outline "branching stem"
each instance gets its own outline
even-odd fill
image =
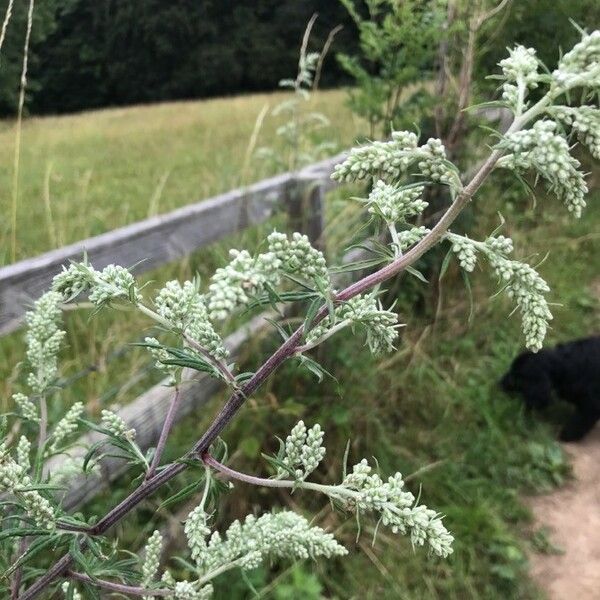
[[[431,231],[418,243],[407,252],[379,270],[350,285],[335,296],[334,301],[341,302],[349,300],[392,278],[412,264],[441,240],[453,222],[486,180],[503,154],[502,150],[493,150],[476,172],[470,182],[458,191],[451,205]],[[295,355],[304,335],[302,324],[263,364],[241,388],[235,389],[206,431],[183,458],[199,458],[205,453],[233,418],[245,402],[286,360]],[[145,481],[125,499],[105,515],[93,528],[92,535],[102,535],[146,498],[186,469],[187,463],[180,462],[169,465]],[[21,600],[31,600],[44,592],[53,581],[65,573],[72,563],[72,557],[67,553],[21,595]],[[555,96],[556,91],[552,90],[522,115],[514,120],[507,133],[516,132],[545,110]],[[323,306],[312,321],[316,325],[327,316],[329,307]],[[318,484],[304,482],[305,486],[315,490]],[[81,549],[85,550],[85,542],[81,543]],[[147,314],[150,309],[141,310]]]
[[[180,402],[180,390],[178,386],[176,386],[173,396],[169,405],[168,409],[154,454],[152,461],[145,477],[146,480],[151,479],[159,466],[167,439],[174,423],[175,418]]]

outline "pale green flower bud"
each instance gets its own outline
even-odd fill
[[[124,438],[131,441],[135,439],[136,434],[135,429],[129,428],[123,419],[118,415],[112,411],[104,409],[101,412],[102,417],[101,426],[109,431],[115,436]]]
[[[27,438],[22,435],[19,440],[17,447],[17,462],[22,469],[26,472],[30,469],[31,465],[30,460],[31,444]]]
[[[160,563],[163,541],[162,536],[158,530],[155,530],[148,540],[145,549],[145,555],[142,567],[142,586],[149,586],[155,579],[157,575]]]
[[[37,409],[34,403],[30,401],[28,397],[24,394],[20,393],[15,393],[12,397],[19,410],[20,413],[23,418],[36,422],[39,420],[38,413]]]
[[[57,424],[52,435],[53,439],[51,450],[56,451],[64,440],[66,438],[78,428],[78,420],[81,416],[84,410],[84,405],[80,402],[76,402],[69,410],[63,418]]]

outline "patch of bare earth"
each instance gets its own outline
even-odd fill
[[[582,441],[575,444],[565,444],[564,448],[571,457],[574,478],[566,486],[552,493],[531,498],[529,502],[534,514],[536,528],[545,527],[549,529],[551,542],[563,550],[563,554],[531,554],[531,575],[550,600],[600,600],[600,424]]]

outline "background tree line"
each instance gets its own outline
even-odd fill
[[[300,40],[310,15],[319,12],[311,44],[320,49],[330,29],[339,24],[345,26],[337,36],[324,70],[322,83],[325,87],[349,83],[352,79],[333,55],[337,53],[352,55],[358,51],[359,35],[356,23],[347,10],[348,2],[308,0],[156,0],[37,0],[35,8],[26,106],[29,113],[61,113],[108,106],[223,95],[274,89],[280,79],[295,71]],[[527,43],[539,49],[542,60],[552,62],[557,41],[565,47],[573,42],[577,34],[568,21],[569,15],[584,26],[598,21],[600,10],[594,0],[584,0],[574,3],[569,0],[513,0],[499,29],[481,56],[480,67],[485,72],[504,55],[505,47],[527,37]],[[15,114],[20,77],[28,1],[14,0],[14,11],[0,59],[0,116]],[[361,0],[354,3],[358,11],[368,15],[367,4],[386,4],[380,0]],[[444,7],[440,0],[413,0],[412,5]],[[431,53],[431,64],[418,64],[426,76],[436,57]],[[380,67],[375,63],[365,67],[375,72]],[[5,11],[9,0],[0,0],[0,7]]]

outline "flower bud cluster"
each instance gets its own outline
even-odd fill
[[[206,300],[207,309],[211,319],[224,319],[237,309],[248,304],[252,297],[264,292],[267,286],[275,286],[280,283],[282,271],[312,282],[318,281],[328,288],[330,283],[326,262],[323,254],[311,246],[308,237],[299,233],[293,233],[291,241],[286,235],[275,231],[268,236],[268,251],[253,257],[246,251],[230,250],[232,260],[227,266],[217,269],[211,280]]]
[[[572,127],[577,134],[578,139],[587,147],[594,158],[600,159],[600,110],[592,106],[585,105],[578,107],[559,106],[554,109],[553,114],[561,121]]]
[[[211,531],[208,525],[208,516],[204,510],[203,506],[199,505],[190,512],[184,526],[184,531],[188,541],[188,546],[191,552],[191,557],[196,563],[201,564],[207,560],[206,554],[208,550],[206,539],[211,535]]]
[[[400,250],[404,251],[421,241],[431,230],[423,226],[420,226],[399,232],[397,236],[397,242]]]
[[[446,238],[450,240],[452,245],[451,248],[457,258],[462,269],[468,272],[472,272],[474,270],[477,260],[475,243],[467,237],[448,233]]]
[[[367,512],[374,512],[380,515],[383,524],[391,528],[394,533],[410,534],[412,544],[420,546],[427,544],[432,552],[439,556],[445,557],[452,553],[453,536],[448,532],[438,514],[424,505],[417,505],[414,495],[404,489],[404,483],[401,473],[396,473],[385,482],[378,474],[373,472],[367,460],[360,461],[345,478],[337,491],[332,492],[331,496],[340,502],[346,509]]]
[[[392,139],[386,142],[376,141],[364,146],[352,149],[347,159],[342,163],[335,166],[332,178],[340,182],[362,180],[368,177],[376,177],[388,182],[395,182],[405,173],[415,161],[418,144],[418,138],[413,132],[403,131],[392,132]]]
[[[100,272],[95,271],[95,279],[88,299],[97,306],[102,306],[115,299],[134,298],[137,296],[136,282],[132,274],[125,268],[121,266],[111,264],[106,267]]]
[[[487,237],[485,241],[485,245],[490,249],[490,251],[496,254],[507,255],[512,253],[514,248],[513,242],[511,238],[501,235]]]
[[[105,305],[114,299],[130,299],[134,302],[139,294],[134,277],[127,269],[121,266],[112,264],[105,267],[102,271],[98,271],[86,263],[74,263],[53,278],[52,290],[62,296],[63,301],[71,301],[80,294],[90,291],[89,300],[98,307]]]
[[[163,542],[162,536],[158,530],[155,530],[149,538],[145,548],[145,556],[142,565],[142,585],[146,587],[150,586],[156,578],[159,569]],[[151,598],[149,595],[147,598]]]
[[[296,276],[309,282],[319,281],[325,284],[326,289],[330,288],[330,280],[325,258],[321,252],[312,246],[307,236],[297,232],[293,233],[290,241],[285,234],[274,231],[267,237],[269,251],[279,262],[279,268],[286,273]]]
[[[217,269],[211,280],[207,301],[208,310],[211,318],[219,320],[225,319],[237,308],[245,306],[250,302],[250,298],[264,291],[266,285],[276,286],[280,280],[279,272],[280,260],[271,252],[260,254],[254,259],[246,250],[239,251],[232,248],[230,252],[231,261],[227,266]]]
[[[207,600],[212,597],[214,591],[212,585],[207,585],[199,589],[197,585],[188,581],[180,581],[175,583],[174,588],[174,600]]]
[[[305,480],[309,474],[313,472],[318,466],[324,457],[326,452],[326,448],[322,445],[324,434],[319,424],[315,424],[311,429],[307,429],[302,419],[294,427],[286,439],[284,451],[284,455],[281,460],[294,474],[295,480]],[[289,471],[282,468],[278,470],[278,477],[283,477],[289,474]]]
[[[81,294],[87,292],[93,284],[95,271],[90,265],[73,263],[67,268],[63,267],[62,272],[53,277],[52,290],[62,295],[64,301],[69,301],[74,299]]]
[[[66,438],[78,428],[78,419],[79,419],[84,410],[84,405],[80,402],[76,402],[68,411],[64,417],[57,424],[52,435],[53,439],[51,450],[56,451],[64,440]]]
[[[383,180],[378,180],[375,184],[367,200],[368,208],[369,213],[380,216],[389,224],[394,224],[400,221],[404,221],[413,216],[420,214],[429,204],[422,199],[424,186],[420,186],[399,187],[395,185],[386,184]]]
[[[347,554],[346,549],[338,543],[332,535],[317,527],[311,527],[305,518],[290,511],[276,513],[268,513],[258,517],[248,515],[243,522],[234,521],[223,537],[215,531],[207,542],[205,526],[195,527],[186,527],[189,548],[196,549],[195,563],[206,573],[235,561],[244,569],[254,569],[267,559],[287,558],[294,559],[340,556]],[[198,521],[198,515],[192,510],[194,520]],[[204,544],[204,551],[198,552],[198,548]]]
[[[31,445],[30,441],[26,437],[22,435],[19,440],[16,450],[17,460],[17,464],[25,471],[23,472],[28,472],[31,467],[30,459]]]
[[[547,332],[548,322],[553,318],[544,295],[549,291],[549,286],[532,267],[525,263],[507,259],[499,254],[490,254],[490,262],[501,282],[505,283],[508,296],[515,301],[522,315],[522,327],[527,347],[534,352],[541,349]]]
[[[422,175],[434,182],[449,185],[460,183],[456,169],[452,164],[447,161],[445,148],[441,140],[434,138],[430,138],[420,149],[423,155],[419,159],[418,166]]]
[[[57,356],[66,333],[59,328],[61,316],[61,308],[62,298],[60,294],[53,292],[47,292],[35,302],[33,310],[28,312],[25,317],[27,328],[25,339],[27,346],[27,358],[32,369],[27,378],[27,382],[32,391],[39,394],[43,393],[56,377],[58,370],[58,360]]]
[[[157,339],[153,337],[146,337],[144,341],[149,352],[155,360],[155,368],[165,373],[169,376],[169,382],[172,386],[176,381],[176,375],[179,367],[167,364],[163,361],[168,361],[172,356],[162,347]]]
[[[196,282],[187,281],[182,285],[177,279],[168,282],[159,292],[155,300],[158,314],[178,329],[195,340],[213,356],[217,359],[225,358],[228,354],[221,338],[214,329],[210,321],[204,297],[198,293],[198,286]]]
[[[124,438],[130,441],[134,441],[136,434],[135,429],[129,428],[123,419],[115,413],[104,408],[101,412],[102,417],[101,422],[101,426],[113,434],[114,436]]]
[[[0,446],[0,491],[14,494],[21,502],[25,511],[34,521],[38,527],[42,527],[48,529],[54,529],[55,525],[55,512],[50,502],[37,491],[35,490],[20,491],[19,488],[26,488],[33,485],[31,478],[27,474],[24,466],[16,462],[10,455],[6,446],[3,442]],[[22,446],[20,453],[25,452]]]
[[[509,50],[509,57],[500,61],[499,65],[502,69],[505,80],[502,97],[513,109],[522,109],[524,106],[524,100],[527,89],[537,88],[539,77],[538,70],[539,62],[536,56],[536,51],[532,48],[526,48],[519,45],[514,48]]]
[[[298,78],[301,83],[308,87],[312,85],[314,73],[317,67],[318,61],[320,57],[320,53],[316,52],[310,52],[308,53],[304,53],[300,56],[299,65],[299,71]]]
[[[37,409],[35,405],[25,394],[21,393],[15,393],[12,397],[15,403],[19,410],[22,417],[29,420],[36,422],[39,420],[38,413]]]
[[[331,178],[340,181],[351,181],[360,180],[370,177],[378,178],[388,183],[394,183],[402,176],[406,175],[410,167],[416,164],[421,174],[432,181],[452,185],[459,184],[456,170],[447,160],[444,146],[439,139],[431,138],[422,146],[418,148],[418,138],[414,133],[405,131],[393,132],[391,141],[383,142],[376,141],[366,146],[352,149],[349,156],[343,163],[336,165]]]
[[[583,34],[582,40],[573,47],[570,51],[563,55],[552,75],[554,79],[560,88],[566,90],[576,87],[585,87],[596,88],[600,86],[600,31],[596,30],[589,34]]]
[[[333,327],[338,327],[342,323],[353,326],[358,325],[364,328],[367,336],[367,343],[371,352],[375,354],[387,352],[391,352],[394,348],[393,344],[398,336],[397,330],[400,325],[396,322],[398,318],[394,312],[383,309],[380,302],[372,295],[359,295],[335,307],[335,321],[325,320],[308,332],[306,336],[307,343],[311,344],[318,343],[320,339],[326,337]]]
[[[519,171],[532,168],[547,181],[549,190],[557,195],[565,204],[567,208],[574,216],[579,217],[586,204],[584,197],[588,190],[583,175],[578,169],[581,163],[570,155],[568,141],[556,132],[557,126],[554,121],[546,120],[540,120],[535,123],[532,129],[519,131],[508,135],[498,144],[498,148],[506,150],[513,153],[504,157],[499,164],[508,168]]]
[[[468,271],[472,271],[476,261],[476,252],[482,252],[487,258],[510,298],[515,301],[522,315],[522,327],[527,347],[534,352],[541,349],[548,327],[548,322],[553,318],[544,295],[550,291],[547,284],[530,265],[518,261],[512,260],[507,257],[513,250],[513,243],[511,239],[502,235],[488,237],[483,243],[449,232],[446,236],[452,244],[452,250],[457,254],[461,267]]]

